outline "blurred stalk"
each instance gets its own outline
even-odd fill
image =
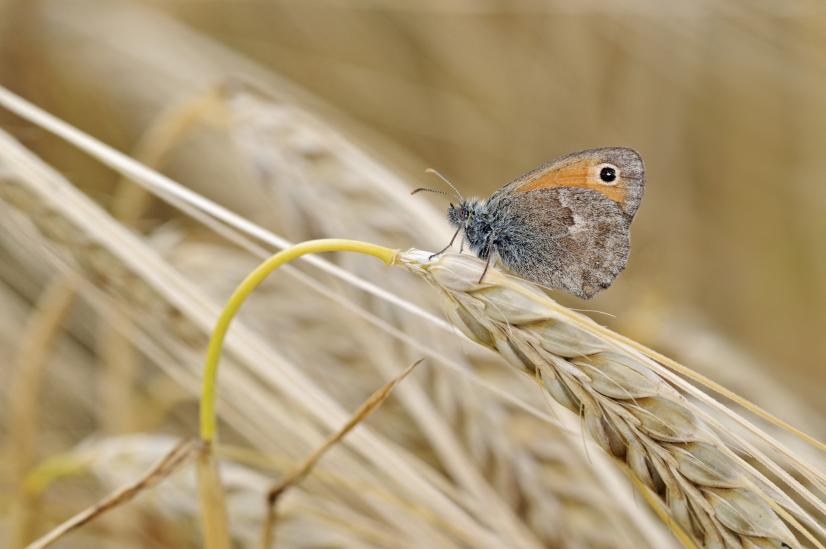
[[[24,480],[34,464],[36,458],[35,435],[38,429],[38,410],[41,403],[40,395],[44,372],[53,346],[61,332],[60,327],[71,309],[75,295],[75,278],[67,277],[56,280],[50,284],[38,301],[21,337],[16,367],[11,374],[9,398],[8,432],[9,432],[7,449],[10,466],[10,485],[14,487],[15,498],[10,526],[10,548],[23,547],[33,536],[36,525],[39,497],[27,490]]]

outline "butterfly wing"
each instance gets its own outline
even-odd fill
[[[540,189],[569,187],[592,190],[617,203],[626,215],[633,217],[638,208],[644,192],[645,172],[643,161],[637,152],[630,148],[613,147],[588,150],[563,156],[540,166],[502,187],[492,195],[489,203],[504,195],[529,192]],[[603,168],[615,168],[615,180],[607,182],[600,179],[600,173]]]
[[[494,241],[497,253],[507,268],[520,276],[552,288],[560,288],[587,299],[609,286],[626,265],[630,248],[630,225],[642,197],[644,186],[644,169],[639,154],[629,149],[610,148],[586,151],[560,158],[517,179],[496,192],[488,202],[488,209],[495,217],[494,225],[498,231]],[[600,171],[607,166],[615,170],[615,178],[607,183],[600,180]]]

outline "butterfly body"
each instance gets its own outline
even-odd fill
[[[494,254],[508,270],[522,277],[551,288],[561,288],[586,300],[609,286],[626,265],[630,249],[630,226],[644,191],[644,169],[641,158],[635,151],[621,147],[589,150],[556,159],[518,178],[501,188],[486,200],[464,200],[448,209],[448,221],[463,232],[471,250],[484,260],[490,261]]]

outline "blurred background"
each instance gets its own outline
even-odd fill
[[[826,383],[826,173],[823,168],[826,126],[826,7],[815,1],[778,2],[734,0],[681,3],[651,1],[366,0],[260,1],[228,0],[0,0],[0,83],[93,136],[156,167],[174,179],[292,240],[322,236],[365,237],[391,246],[438,249],[450,238],[441,197],[406,196],[411,187],[439,185],[423,171],[435,167],[467,194],[486,196],[514,177],[554,157],[586,148],[627,145],[640,151],[647,165],[647,193],[633,226],[631,262],[612,287],[590,303],[559,296],[570,307],[607,312],[594,318],[695,368],[817,436],[824,434],[822,389]],[[158,200],[146,196],[86,154],[0,109],[0,126],[99,205],[143,237],[146,243],[220,301],[255,261]],[[360,346],[336,340],[313,352],[325,324],[296,302],[275,319],[266,316],[277,305],[262,303],[251,324],[270,336],[290,360],[357,364]],[[1,267],[7,328],[2,338],[3,370],[16,361],[18,333],[49,280],[49,268],[21,250],[7,228]],[[113,431],[177,431],[192,411],[191,395],[161,374],[135,367],[130,382],[153,416],[132,415]],[[91,404],[80,422],[62,415],[79,407],[54,384],[62,417],[52,417],[44,406],[38,455],[47,455],[101,431]],[[88,363],[102,360],[91,313],[72,312],[79,374],[63,369],[62,375],[94,385],[100,380]],[[326,380],[326,388],[352,408],[382,377],[357,377],[358,367],[342,381]],[[410,442],[428,429],[391,419],[375,428]],[[396,315],[362,297],[353,298],[386,318]],[[460,359],[485,363],[465,344]],[[387,342],[386,357],[407,358]],[[412,337],[429,337],[419,328],[408,328]],[[158,533],[151,543],[175,544]],[[165,421],[169,412],[180,425],[173,429]],[[552,536],[547,545],[570,545]],[[438,463],[438,451],[424,461]]]

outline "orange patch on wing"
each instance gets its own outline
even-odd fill
[[[522,183],[515,191],[519,193],[548,188],[570,187],[587,189],[595,191],[615,202],[621,204],[625,202],[626,192],[621,176],[616,185],[605,185],[595,180],[591,175],[591,169],[592,163],[587,160],[582,160],[550,170]]]

